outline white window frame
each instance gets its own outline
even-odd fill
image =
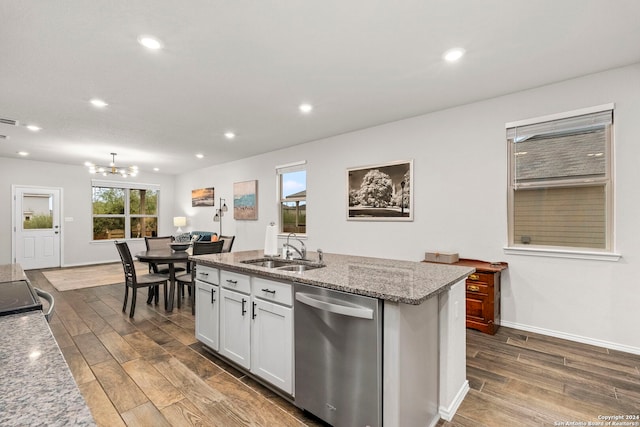
[[[614,238],[614,174],[613,170],[614,162],[613,137],[614,133],[612,124],[610,136],[606,149],[606,176],[598,180],[605,187],[606,244],[604,249],[595,249],[572,247],[565,247],[530,245],[519,245],[514,242],[514,201],[517,188],[515,181],[515,172],[514,165],[516,154],[514,150],[514,145],[507,136],[508,198],[508,242],[504,249],[505,254],[516,255],[527,255],[566,258],[587,259],[610,261],[618,261],[621,255],[614,252],[615,245]],[[547,122],[559,120],[611,110],[613,113],[615,105],[612,103],[556,114],[508,123],[504,124],[508,134],[510,129]],[[569,179],[526,184],[526,188],[573,187],[580,185],[593,185],[594,179]],[[521,183],[519,188],[525,188]]]
[[[160,229],[160,185],[143,183],[110,181],[106,180],[92,179],[91,182],[91,237],[90,242],[95,243],[107,242],[111,243],[115,240],[126,240],[131,241],[142,240],[143,238],[133,238],[125,237],[131,235],[131,218],[149,217],[153,217],[157,218],[158,229]],[[125,190],[125,194],[124,215],[117,214],[111,215],[95,215],[93,212],[93,187],[103,187],[120,189]],[[96,217],[124,217],[125,222],[124,235],[124,239],[107,239],[93,240],[93,219]],[[129,190],[153,190],[158,192],[157,215],[143,215],[130,213],[130,195]]]
[[[276,167],[276,184],[277,192],[276,196],[277,200],[278,224],[278,236],[285,237],[291,233],[283,232],[282,211],[281,204],[286,201],[290,202],[293,200],[285,200],[282,196],[282,174],[300,171],[307,171],[307,164],[306,160],[300,161],[277,166]],[[296,236],[305,238],[307,236],[306,227],[305,228],[305,233],[296,233]],[[306,207],[305,209],[308,208],[308,192],[304,199]],[[309,214],[307,209],[305,216]],[[304,190],[308,191],[308,187]]]

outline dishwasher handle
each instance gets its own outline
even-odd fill
[[[299,292],[295,294],[295,299],[301,303],[321,310],[341,315],[366,319],[373,319],[374,312],[375,311],[369,308],[353,304],[339,304],[335,302],[330,302],[315,298],[309,294]]]
[[[53,295],[38,288],[33,287],[39,297],[41,297],[47,301],[48,301],[49,305],[49,309],[48,310],[44,315],[48,323],[49,322],[50,322],[53,315],[55,302]]]

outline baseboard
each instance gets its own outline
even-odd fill
[[[546,335],[577,342],[620,351],[633,354],[640,355],[640,348],[587,337],[562,332],[528,325],[501,320],[500,325],[507,327],[540,334]]]
[[[61,265],[61,269],[62,268],[81,267],[95,265],[99,265],[116,263],[120,263],[121,261],[120,259],[116,259],[112,261],[109,261],[91,262],[81,263],[65,264]]]
[[[447,421],[451,421],[460,405],[464,399],[469,390],[469,383],[467,379],[465,381],[452,401],[448,407],[439,406],[439,413],[441,418]]]

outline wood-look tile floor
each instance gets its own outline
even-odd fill
[[[640,355],[636,355],[533,333],[503,327],[493,336],[467,329],[467,376],[470,386],[470,390],[451,422],[439,421],[438,427],[461,427],[593,425],[607,425],[604,416],[628,416],[629,420],[621,417],[617,422],[630,422],[632,426],[640,426]]]
[[[56,309],[50,326],[97,423],[102,426],[322,426],[320,422],[227,364],[204,351],[194,336],[194,321],[189,304],[166,314],[162,301],[158,307],[146,305],[146,289],[140,290],[134,320],[122,312],[123,284],[60,292],[56,291],[38,269],[26,273],[33,284],[55,295]],[[483,427],[560,425],[560,423],[598,421],[598,416],[640,414],[640,356],[502,327],[494,337],[467,329],[467,375],[471,389],[451,422],[439,421],[438,427]]]

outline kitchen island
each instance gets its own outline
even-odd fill
[[[0,400],[0,426],[30,426],[35,425],[58,426],[95,426],[94,420],[74,380],[66,362],[54,338],[42,312],[39,310],[0,316],[0,389],[2,393]],[[0,283],[27,279],[19,265],[0,265]]]
[[[267,279],[287,284],[302,284],[379,299],[383,305],[382,337],[382,424],[386,426],[434,426],[440,417],[450,420],[468,390],[465,356],[464,279],[475,269],[466,267],[324,253],[324,266],[297,272],[265,267],[259,260],[268,260],[260,250],[195,256],[191,257],[199,266],[219,269],[221,287],[225,287],[223,278],[232,277],[226,281],[235,282],[236,277],[244,277],[262,283]],[[307,258],[318,261],[318,253],[308,253]],[[257,297],[247,295],[247,302]],[[291,394],[295,403],[295,389]]]

